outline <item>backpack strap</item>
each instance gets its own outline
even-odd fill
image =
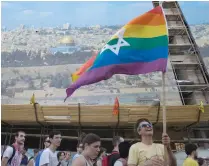
[[[29,158],[28,162],[29,164],[30,160],[34,158],[33,156]]]
[[[11,162],[15,154],[16,150],[14,146],[15,145],[11,145],[11,146],[13,150],[13,151],[12,155],[8,161],[8,164],[11,164]]]

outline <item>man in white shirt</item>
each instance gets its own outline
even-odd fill
[[[22,158],[22,156],[21,151],[24,146],[25,138],[25,134],[26,136],[25,132],[21,131],[18,131],[15,135],[15,142],[11,145],[13,146],[8,146],[4,152],[3,155],[1,165],[4,166],[19,166],[21,162]]]
[[[57,166],[59,162],[58,161],[56,151],[57,149],[60,145],[62,139],[61,137],[61,133],[58,131],[52,131],[51,133],[50,131],[49,138],[51,143],[49,147],[50,148],[45,149],[42,154],[40,158],[40,164],[38,165],[43,166]]]

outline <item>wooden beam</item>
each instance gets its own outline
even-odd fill
[[[92,106],[86,106],[80,105],[80,112],[77,106],[43,106],[37,105],[37,115],[34,114],[34,109],[33,105],[2,105],[1,109],[2,115],[1,117],[3,121],[12,125],[29,124],[37,124],[37,121],[44,125],[58,125],[62,124],[78,126],[80,121],[80,126],[110,126],[115,127],[118,122],[118,116],[112,116],[112,112],[113,106],[104,106],[100,105]],[[128,126],[132,125],[140,118],[145,118],[149,119],[153,123],[158,122],[159,124],[162,123],[162,107],[152,106],[128,105],[120,105],[120,115],[119,119],[120,123],[120,126]],[[167,124],[179,124],[186,125],[191,124],[198,121],[201,122],[207,122],[209,118],[209,105],[205,105],[205,112],[203,113],[198,111],[198,105],[187,105],[183,106],[167,106]],[[68,117],[68,119],[64,121],[64,120],[57,118],[59,117]],[[53,119],[48,120],[46,117],[53,117]]]

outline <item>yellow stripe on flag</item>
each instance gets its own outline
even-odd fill
[[[81,76],[74,74],[71,75],[72,81],[73,82],[74,82]]]

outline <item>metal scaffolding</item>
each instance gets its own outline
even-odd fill
[[[199,100],[200,100],[207,104],[209,103],[209,76],[208,74],[202,58],[199,51],[194,39],[192,35],[189,27],[177,1],[163,1],[162,5],[165,15],[167,21],[169,37],[169,54],[171,66],[173,70],[174,75],[179,92],[181,99],[183,105],[192,104],[197,104]],[[159,1],[153,1],[153,7],[159,6]],[[201,93],[198,98],[194,93]],[[195,78],[199,81],[192,80]],[[193,79],[191,77],[195,77]]]

